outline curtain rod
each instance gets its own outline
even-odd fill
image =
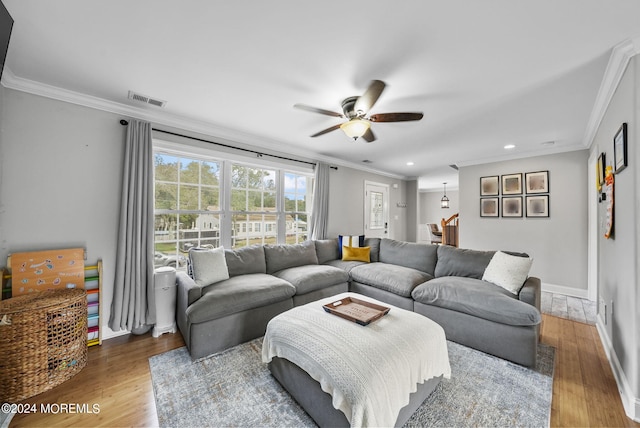
[[[303,163],[315,166],[317,163],[290,158],[282,156],[265,153],[260,152],[249,149],[234,146],[226,144],[203,139],[178,133],[163,130],[155,128],[152,128],[153,131],[159,132],[176,136],[181,137],[216,145],[227,148],[238,150],[255,154],[257,157],[268,156],[279,159]],[[124,119],[120,119],[120,124],[124,126],[128,125],[128,121]],[[330,166],[330,168],[337,170],[338,168],[334,166]]]

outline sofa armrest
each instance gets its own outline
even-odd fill
[[[535,277],[528,277],[519,293],[519,300],[530,304],[535,307],[540,311],[541,307],[541,282],[539,278]]]
[[[195,283],[195,282],[186,272],[180,271],[176,273],[176,276],[178,308],[184,310],[201,297],[202,287]]]

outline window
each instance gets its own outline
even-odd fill
[[[234,229],[236,224],[241,224],[241,232],[236,235],[232,247],[239,247],[256,244],[277,243],[277,228],[271,231],[262,232],[248,227],[254,223],[268,223],[277,224],[279,216],[276,203],[277,199],[277,175],[274,169],[263,169],[245,165],[233,163],[231,167],[231,217]]]
[[[308,234],[308,227],[309,213],[306,208],[312,204],[308,203],[311,199],[311,186],[309,185],[312,180],[310,177],[290,172],[284,172],[284,210],[286,218],[286,243],[298,243],[307,240]]]
[[[311,206],[313,176],[311,172],[306,173],[270,167],[263,167],[187,153],[181,153],[156,147],[154,172],[155,176],[155,266],[185,267],[189,249],[195,247],[218,247],[237,248],[254,244],[297,243],[306,240],[308,235],[307,228]]]
[[[156,152],[154,169],[155,179],[155,221],[155,267],[163,266],[184,267],[186,263],[186,254],[190,248],[198,246],[214,248],[220,246],[220,221],[221,217],[220,202],[221,164],[218,162],[184,158]]]

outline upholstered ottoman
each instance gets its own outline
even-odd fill
[[[275,317],[268,323],[262,350],[263,361],[268,363],[272,374],[320,426],[385,426],[402,425],[432,392],[442,377],[449,378],[451,373],[444,330],[436,323],[418,314],[395,307],[355,293],[345,293],[291,309]],[[323,305],[350,297],[390,307],[388,314],[365,326],[324,311]]]

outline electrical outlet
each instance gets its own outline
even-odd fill
[[[607,305],[604,299],[600,297],[599,304],[599,313],[601,317],[605,324],[606,325],[608,324],[607,317]]]

